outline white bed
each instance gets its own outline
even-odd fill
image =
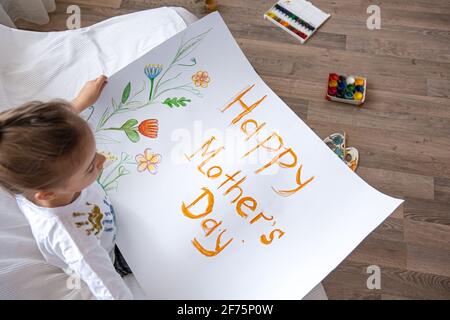
[[[0,39],[3,44],[0,54],[0,111],[13,107],[30,100],[47,100],[53,98],[72,99],[84,83],[100,74],[111,75],[165,40],[185,28],[197,18],[183,8],[174,8],[164,7],[111,18],[92,26],[75,30],[45,33],[17,30],[0,25]],[[93,299],[84,282],[79,282],[81,289],[76,289],[76,282],[61,270],[46,263],[36,245],[26,220],[18,209],[14,200],[10,197],[0,192],[0,299]],[[123,278],[137,299],[144,297],[133,275]],[[320,284],[305,298],[314,299],[322,299],[326,298],[323,288]]]

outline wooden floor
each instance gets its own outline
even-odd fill
[[[219,0],[219,10],[239,44],[255,68],[268,85],[322,138],[334,132],[346,131],[350,145],[360,149],[360,164],[357,173],[373,186],[385,193],[405,199],[405,203],[380,226],[334,271],[323,282],[330,299],[450,299],[450,2],[446,0],[312,0],[314,4],[333,16],[305,45],[300,45],[292,38],[263,19],[262,15],[276,0]],[[328,102],[324,99],[326,78],[329,72],[363,75],[368,78],[367,101],[362,109],[346,105]],[[183,6],[198,16],[204,16],[203,1],[166,1],[124,0],[121,9],[94,8],[82,7],[81,14],[82,27],[87,26],[112,16],[165,5]],[[51,17],[51,23],[40,27],[22,22],[17,24],[22,28],[36,30],[65,30],[67,4],[60,3]],[[381,6],[381,30],[369,31],[366,26],[367,8],[371,3]],[[369,290],[366,286],[368,265],[378,265],[381,269],[381,290]]]

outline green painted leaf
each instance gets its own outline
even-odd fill
[[[175,106],[175,107],[186,106],[188,102],[191,102],[191,100],[184,97],[179,98],[175,97],[171,98],[166,98],[163,102],[163,104],[165,104],[171,108]]]
[[[128,99],[130,95],[131,87],[131,83],[129,82],[124,89],[122,95],[122,101],[121,99],[122,104],[126,102]]]
[[[183,97],[179,99],[178,102],[181,106],[186,106],[187,101],[188,102],[192,102],[191,101],[190,99],[185,99],[187,98]]]
[[[138,142],[140,138],[138,132],[134,130],[125,130],[125,132],[130,141],[134,143]]]
[[[131,172],[124,167],[125,166],[120,166],[118,170],[119,175],[126,175],[130,173]]]
[[[126,121],[121,127],[121,129],[122,129],[126,130],[131,128],[137,124],[138,124],[138,120],[134,119],[130,119]]]
[[[165,104],[170,107],[172,108],[173,106],[171,102],[171,100],[172,99],[168,98],[164,100],[163,104]]]

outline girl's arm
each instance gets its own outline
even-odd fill
[[[64,227],[60,227],[60,222],[56,222],[49,230],[47,236],[43,241],[46,248],[64,262],[87,284],[95,298],[99,300],[111,300],[122,299],[129,300],[133,299],[133,295],[115,269],[108,253],[100,244],[95,235],[77,237],[77,234],[70,234]]]
[[[70,261],[66,261],[71,269],[75,271],[88,286],[97,300],[132,300],[133,296],[131,292],[115,269],[109,256],[105,249],[98,244],[83,255],[82,259]]]
[[[94,79],[86,82],[80,91],[77,96],[72,102],[73,107],[77,113],[81,113],[85,109],[89,107],[95,103],[100,95],[103,89],[107,82],[107,78],[104,74]]]

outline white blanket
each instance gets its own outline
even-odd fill
[[[86,81],[102,74],[109,76],[144,54],[151,49],[185,28],[195,17],[184,9],[163,7],[111,18],[92,26],[75,30],[45,33],[17,30],[0,25],[0,38],[2,45],[0,53],[0,110],[4,110],[30,100],[47,100],[53,98],[72,99],[77,92]],[[61,270],[46,263],[37,248],[27,222],[18,209],[15,201],[8,196],[0,193],[0,289],[0,299],[88,299],[92,298],[88,288],[81,282],[81,290],[75,290],[77,281],[70,278]],[[126,276],[126,281],[137,298],[141,297],[138,286],[133,277]]]

